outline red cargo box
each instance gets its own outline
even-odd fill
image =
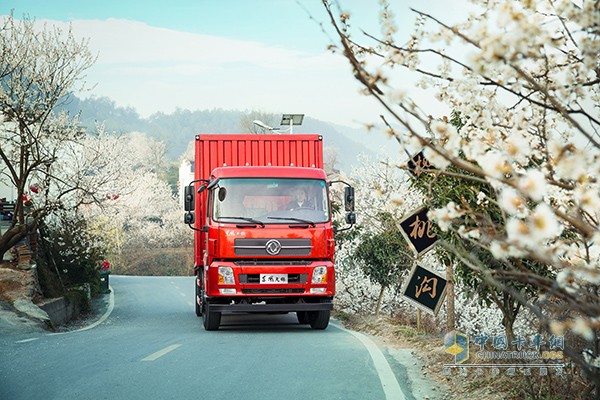
[[[230,166],[287,166],[323,168],[323,143],[321,135],[313,134],[270,134],[266,135],[260,134],[202,134],[196,136],[196,179],[209,179],[211,171],[217,167]]]

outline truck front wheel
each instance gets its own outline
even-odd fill
[[[309,323],[308,312],[304,311],[298,311],[297,314],[297,318],[299,323],[302,324],[307,324]]]
[[[221,319],[221,312],[210,312],[210,304],[204,301],[204,306],[203,323],[205,330],[210,331],[217,330],[219,327]]]
[[[322,311],[308,311],[308,321],[312,329],[319,330],[323,330],[327,328],[329,322],[330,316],[330,310],[326,310]]]

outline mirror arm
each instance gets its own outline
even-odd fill
[[[337,228],[337,227],[334,229],[334,233],[337,234],[337,233],[349,230],[353,227],[353,225],[349,225],[349,226],[342,228]]]
[[[196,228],[191,225],[193,224],[188,224],[188,225],[192,230],[202,232],[206,232],[205,230]]]
[[[335,180],[333,181],[329,181],[328,184],[330,186],[332,186],[332,184],[337,183],[341,183],[345,185],[350,187],[351,185],[348,183],[342,180]]]

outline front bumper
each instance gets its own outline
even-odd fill
[[[268,303],[248,304],[247,303],[221,304],[211,303],[210,310],[216,312],[238,312],[251,313],[274,312],[290,312],[313,311],[318,311],[333,310],[333,302],[325,302],[323,303],[278,303],[272,304]]]
[[[231,299],[233,303],[258,303],[267,299],[266,303],[275,303],[279,301],[267,301],[271,299],[285,300],[286,305],[297,304],[300,311],[324,310],[317,305],[320,301],[335,296],[335,273],[333,265],[330,261],[311,261],[282,264],[272,262],[263,264],[259,262],[250,265],[238,263],[231,261],[215,261],[209,267],[205,267],[206,285],[205,289],[208,299]],[[219,268],[226,268],[232,270],[234,281],[226,282],[219,273]],[[313,275],[318,267],[326,267],[326,278],[322,280],[316,274],[316,281],[313,280]],[[275,279],[270,281],[262,279],[266,276],[280,276],[284,274],[287,278],[285,282],[280,282]],[[226,301],[215,301],[220,304]],[[306,307],[318,307],[310,309]]]

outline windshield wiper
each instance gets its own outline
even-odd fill
[[[288,220],[295,221],[301,223],[309,224],[313,227],[316,227],[315,222],[314,222],[310,220],[303,219],[292,217],[272,217],[270,216],[266,218],[268,219],[281,220]]]
[[[218,220],[225,219],[235,219],[247,221],[248,223],[260,225],[263,229],[265,227],[264,223],[260,221],[249,217],[235,216],[221,216],[223,217],[219,217]]]

